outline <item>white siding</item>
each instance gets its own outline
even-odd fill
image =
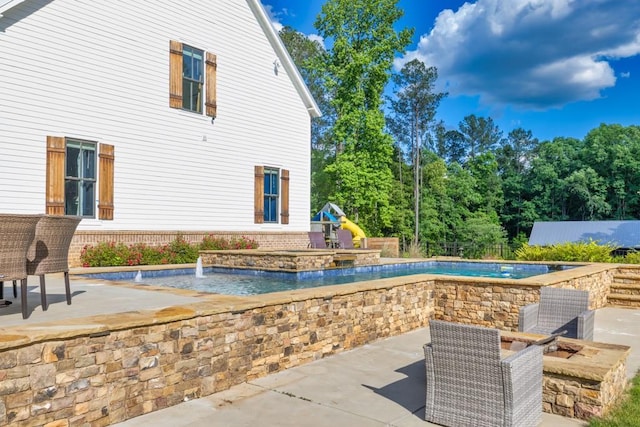
[[[126,230],[280,230],[303,231],[309,228],[310,118],[303,102],[282,66],[274,73],[276,54],[244,0],[176,1],[55,0],[51,2],[26,1],[8,11],[0,21],[0,212],[45,212],[46,135],[65,136],[115,145],[115,213],[113,221],[83,220],[80,229]],[[213,125],[208,117],[169,108],[169,43],[172,39],[217,54],[217,117]],[[253,224],[253,165],[273,166],[290,170],[290,225]]]

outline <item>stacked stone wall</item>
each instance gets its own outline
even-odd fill
[[[237,384],[391,336],[401,334],[428,324],[433,304],[433,281],[396,285],[340,294],[327,290],[324,295],[309,299],[249,307],[243,310],[204,314],[159,324],[160,313],[150,313],[143,317],[153,324],[66,338],[68,334],[16,347],[10,345],[10,341],[24,338],[7,336],[0,345],[0,425],[25,426],[45,425],[50,426],[86,425],[104,426],[226,389]]]

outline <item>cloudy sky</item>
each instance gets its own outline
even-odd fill
[[[441,105],[437,115],[449,128],[457,128],[459,122],[469,114],[492,117],[505,134],[518,126],[532,131],[535,137],[544,140],[559,136],[583,138],[587,132],[600,124],[640,125],[640,0],[477,0],[473,2],[454,0],[400,0],[399,5],[406,13],[397,27],[415,27],[412,44],[395,60],[397,69],[406,61],[417,58],[439,70],[439,89],[450,93]],[[325,0],[262,0],[276,27],[288,25],[311,37],[317,37],[313,24]]]

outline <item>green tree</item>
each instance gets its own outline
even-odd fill
[[[620,219],[637,218],[640,214],[640,126],[634,126],[624,127],[620,125],[607,125],[603,124],[589,132],[585,138],[582,154],[583,162],[595,171],[604,180],[606,187],[606,199],[612,210],[613,217]]]
[[[445,93],[434,93],[434,86],[438,76],[436,67],[426,67],[424,63],[418,60],[414,59],[403,66],[399,73],[393,76],[395,98],[391,98],[390,102],[393,115],[388,121],[388,125],[395,138],[406,147],[411,154],[411,161],[413,165],[414,185],[414,244],[418,245],[420,224],[420,200],[421,152],[426,142],[438,106]]]
[[[473,114],[465,117],[459,124],[459,131],[462,135],[466,146],[465,150],[466,159],[472,159],[477,155],[496,148],[502,142],[502,132],[494,122],[492,118],[477,117]]]
[[[532,132],[519,128],[510,131],[503,145],[497,151],[497,158],[504,196],[504,203],[500,214],[501,222],[506,229],[510,238],[516,238],[522,231],[531,229],[533,223],[537,218],[535,206],[531,201],[526,199],[526,175],[531,168],[531,162],[535,149],[539,143],[537,139],[533,137]]]
[[[329,0],[323,7],[315,23],[316,28],[322,37],[330,42],[332,46],[324,63],[316,64],[323,73],[327,87],[333,96],[331,102],[336,112],[336,121],[331,133],[337,147],[335,160],[326,166],[325,171],[336,185],[329,199],[337,203],[371,235],[378,235],[390,229],[394,212],[390,197],[394,183],[391,167],[393,152],[392,137],[384,132],[385,123],[382,108],[382,94],[390,76],[390,72],[395,55],[402,52],[410,41],[412,30],[406,29],[396,31],[394,26],[404,13],[397,5],[397,0]]]
[[[325,84],[325,80],[322,70],[316,65],[327,61],[328,53],[318,41],[310,39],[303,34],[290,27],[284,27],[279,34],[305,82],[323,114],[321,118],[314,118],[311,123],[311,212],[317,212],[326,203],[328,196],[334,187],[325,171],[327,164],[335,158],[335,144],[332,138],[332,130],[336,117],[335,111],[331,103],[331,95]]]

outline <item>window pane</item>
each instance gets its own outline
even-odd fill
[[[265,194],[269,194],[270,193],[271,183],[271,174],[267,171],[265,171],[264,176],[264,190]]]
[[[66,153],[66,176],[71,177],[79,177],[80,163],[80,151],[79,147],[67,144]]]
[[[95,163],[95,150],[90,149],[94,147],[88,147],[84,146],[82,154],[83,162],[83,178],[95,179],[96,170]]]
[[[194,52],[193,65],[193,71],[192,78],[198,82],[202,82],[202,76],[203,66],[202,55],[203,54]]]
[[[65,183],[65,215],[80,215],[79,208],[79,202],[78,191],[79,181],[71,181],[67,180]]]
[[[185,51],[183,54],[183,77],[191,78],[193,73],[192,65],[192,61],[190,55]]]
[[[270,193],[274,195],[277,195],[278,193],[278,182],[277,175],[275,174],[272,175],[271,185],[272,185]]]
[[[82,216],[94,216],[94,188],[95,186],[93,182],[86,182],[86,180],[83,184],[82,211]]]
[[[200,83],[194,83],[194,93],[195,91],[194,98],[195,98],[194,103],[194,110],[200,113],[202,112],[202,93],[203,85]]]

